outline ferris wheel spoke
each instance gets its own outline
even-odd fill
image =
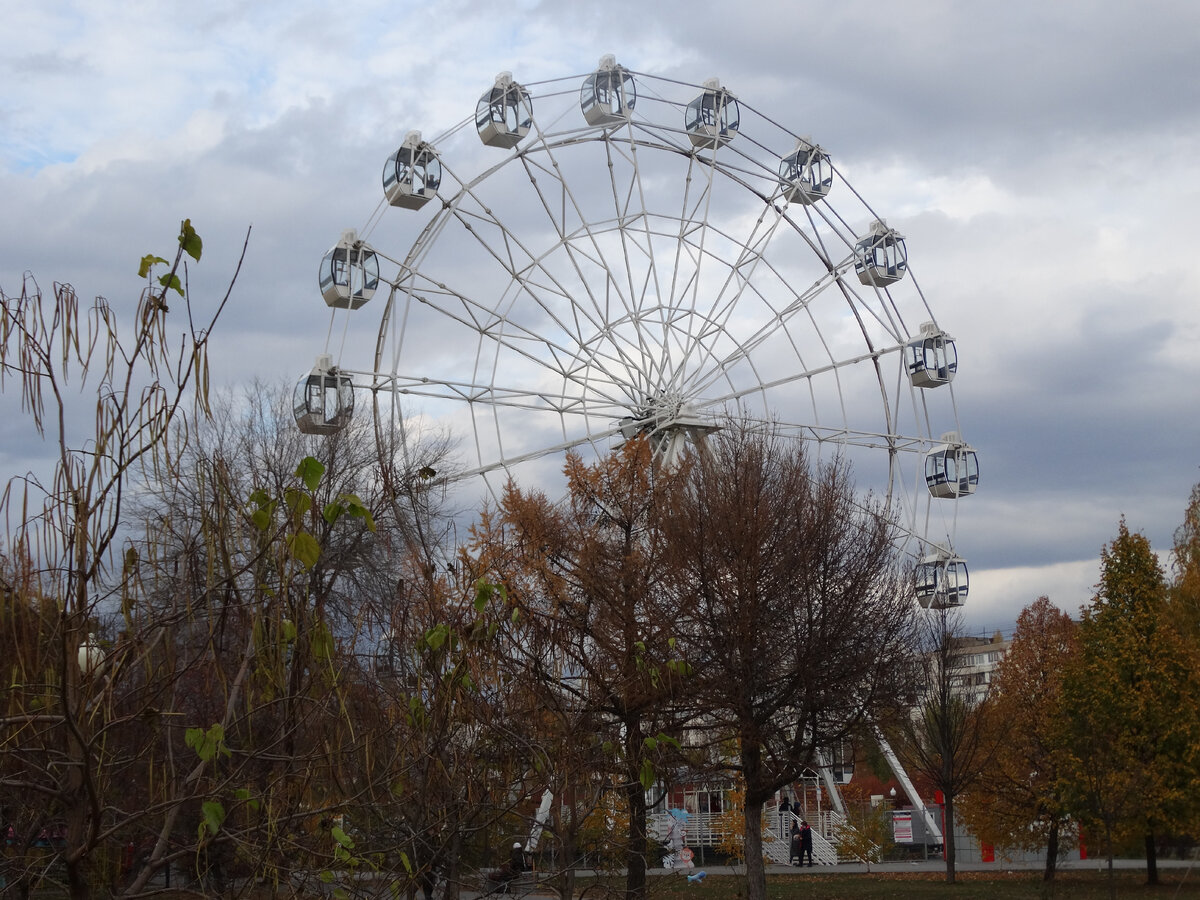
[[[579,393],[571,394],[555,391],[541,391],[486,382],[453,381],[400,374],[382,377],[369,373],[342,370],[347,375],[371,375],[377,379],[370,389],[374,393],[388,393],[456,403],[478,403],[508,408],[575,416],[608,417],[615,421],[626,411],[626,397],[616,390],[605,391],[605,382],[595,379],[578,382]]]
[[[576,91],[555,81],[525,88],[504,76],[485,94],[474,122],[483,143],[497,149],[475,176],[433,191],[441,203],[401,262],[383,318],[368,382],[375,393],[396,398],[375,406],[392,414],[412,406],[473,438],[473,469],[496,492],[491,472],[528,473],[538,481],[562,477],[545,459],[566,450],[599,455],[635,434],[645,435],[667,461],[729,416],[813,443],[815,453],[846,452],[903,510],[904,526],[923,547],[930,528],[953,528],[953,510],[926,484],[921,455],[942,452],[932,435],[958,425],[954,394],[937,365],[920,379],[910,354],[935,352],[908,325],[934,319],[915,279],[878,281],[861,260],[880,218],[831,165],[824,152],[740,101],[716,82],[688,85],[603,63]],[[458,159],[459,138],[447,137],[438,154]],[[338,360],[337,377],[352,370]]]

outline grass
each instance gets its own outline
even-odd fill
[[[959,872],[955,885],[946,884],[943,872],[853,874],[767,875],[767,900],[857,900],[861,898],[891,898],[955,900],[1016,900],[1048,898],[1059,900],[1104,900],[1110,896],[1107,872],[1072,870],[1058,873],[1050,887],[1043,884],[1040,871],[990,872]],[[1145,870],[1119,870],[1115,873],[1116,893],[1119,898],[1171,898],[1200,900],[1200,874],[1180,869],[1159,870],[1159,885],[1147,886]],[[651,900],[738,900],[745,897],[744,881],[736,876],[709,876],[701,883],[692,885],[677,875],[653,879],[650,890]],[[593,900],[596,891],[588,891],[583,900]]]

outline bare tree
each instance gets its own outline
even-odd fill
[[[674,594],[693,598],[679,636],[696,671],[690,690],[709,717],[712,739],[736,742],[737,756],[728,762],[745,784],[745,841],[749,898],[765,898],[761,810],[779,788],[793,782],[817,762],[816,753],[849,737],[859,725],[903,696],[914,623],[912,591],[895,547],[896,532],[885,508],[856,492],[847,466],[838,459],[820,466],[811,464],[803,445],[731,423],[695,455],[685,486],[663,523],[672,565]]]
[[[970,665],[970,649],[964,644],[961,617],[954,609],[931,610],[923,624],[919,660],[919,678],[915,700],[908,714],[895,717],[894,748],[906,767],[924,777],[944,797],[944,852],[947,883],[955,883],[956,861],[954,835],[956,798],[977,782],[991,760],[999,737],[984,707],[989,701],[986,694],[981,698],[966,681],[966,670]]]
[[[44,621],[37,633],[42,669],[26,653],[16,658],[22,690],[13,694],[0,727],[0,752],[4,753],[0,790],[12,803],[40,811],[24,820],[29,828],[42,824],[53,845],[52,859],[62,863],[70,896],[84,899],[91,893],[95,866],[120,814],[109,807],[120,749],[108,744],[114,717],[121,718],[114,701],[118,661],[89,636],[109,595],[110,574],[125,571],[120,557],[113,559],[137,466],[155,453],[165,462],[170,429],[194,407],[207,406],[207,347],[211,331],[230,296],[228,292],[203,314],[188,295],[185,256],[200,259],[202,243],[189,221],[183,221],[173,262],[150,254],[141,259],[140,275],[147,281],[132,322],[132,335],[121,339],[117,310],[102,298],[83,310],[72,287],[58,284],[49,298],[28,278],[19,297],[0,293],[0,378],[17,381],[31,428],[48,439],[54,467],[48,478],[34,472],[8,482],[2,498],[10,556],[20,577],[10,580],[4,602],[57,608],[57,621]],[[28,856],[17,885],[23,891],[38,874],[36,857]]]

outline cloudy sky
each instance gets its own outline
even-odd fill
[[[190,275],[195,297],[222,294],[250,226],[250,249],[213,351],[219,378],[230,383],[298,377],[325,340],[328,315],[315,290],[316,264],[343,228],[360,225],[378,205],[380,164],[412,127],[430,136],[459,123],[502,69],[529,83],[588,71],[608,52],[634,71],[695,83],[716,75],[757,111],[821,142],[890,224],[905,232],[924,296],[958,343],[961,360],[954,399],[964,436],[981,455],[981,489],[959,503],[956,548],[972,565],[967,622],[976,629],[1009,628],[1019,610],[1042,593],[1072,613],[1092,594],[1100,548],[1115,535],[1121,516],[1165,552],[1200,470],[1200,278],[1194,210],[1200,197],[1200,5],[1188,0],[975,4],[923,0],[892,5],[852,0],[706,2],[339,3],[18,3],[0,0],[7,49],[0,66],[0,287],[12,295],[28,270],[43,284],[68,280],[82,295],[133,303],[138,258],[149,251],[168,256],[180,219],[189,216],[205,240],[205,259]],[[0,463],[15,475],[37,451],[10,433],[0,445]],[[403,257],[399,232],[386,252]]]

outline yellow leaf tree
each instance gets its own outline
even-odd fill
[[[1102,551],[1102,578],[1091,608],[1085,611],[1079,630],[1079,651],[1064,670],[1062,736],[1066,759],[1059,785],[1072,814],[1103,839],[1111,873],[1113,846],[1117,840],[1137,836],[1144,837],[1149,883],[1157,883],[1155,834],[1187,826],[1194,814],[1194,774],[1200,761],[1200,688],[1194,654],[1167,613],[1167,583],[1147,537],[1130,531],[1122,519],[1117,538]]]

